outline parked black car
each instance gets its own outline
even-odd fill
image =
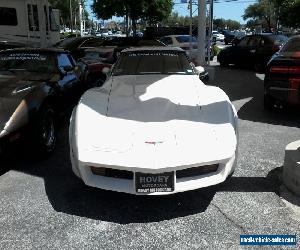
[[[227,45],[232,43],[235,37],[235,34],[233,32],[227,30],[223,32],[222,32],[225,37],[224,38],[224,43]]]
[[[278,51],[288,39],[287,37],[282,35],[268,34],[258,34],[254,35],[248,35],[244,37],[235,45],[228,47],[224,48],[218,55],[218,60],[221,66],[226,66],[230,64],[234,64],[239,66],[243,66],[254,67],[256,71],[260,72],[265,70],[265,66],[270,59],[272,55]]]
[[[267,109],[271,109],[275,107],[283,107],[289,105],[295,106],[300,104],[300,35],[299,35],[289,39],[289,40],[283,47],[279,52],[274,55],[268,64],[267,67],[264,83],[264,104]]]
[[[54,47],[63,49],[69,51],[75,60],[77,60],[85,56],[85,52],[84,54],[85,49],[90,48],[98,47],[102,45],[102,44],[105,40],[105,38],[98,37],[94,37],[90,36],[91,37],[76,37],[66,38],[54,45]]]
[[[0,152],[3,152],[12,142],[23,139],[35,148],[35,154],[38,156],[45,156],[49,154],[54,150],[56,142],[56,123],[58,116],[69,109],[76,103],[86,87],[83,81],[83,73],[85,65],[77,65],[70,54],[62,50],[56,49],[12,49],[0,52]]]

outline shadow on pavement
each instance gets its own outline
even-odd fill
[[[280,125],[294,127],[300,127],[300,112],[293,110],[283,110],[269,111],[264,109],[263,102],[264,87],[262,79],[264,75],[258,75],[252,70],[242,69],[231,66],[232,67],[222,67],[218,66],[212,66],[215,71],[215,75],[214,80],[209,82],[209,84],[219,87],[225,91],[231,100],[239,110],[238,111],[238,115],[240,119],[277,125]]]

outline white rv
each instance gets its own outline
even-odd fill
[[[48,47],[59,41],[59,11],[52,8],[47,0],[0,0],[0,42],[16,44],[20,44],[24,46],[37,47]]]

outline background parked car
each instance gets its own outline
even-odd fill
[[[101,46],[105,39],[100,37],[94,37],[90,36],[92,37],[77,37],[67,38],[62,40],[58,43],[54,45],[54,47],[59,48],[61,48],[70,52],[75,60],[77,60],[85,56],[84,50],[87,48]]]
[[[179,47],[184,50],[185,50],[190,60],[196,64],[197,63],[196,58],[197,60],[197,56],[198,50],[197,51],[198,46],[197,42],[197,38],[193,36],[192,37],[188,35],[168,35],[170,36],[165,36],[160,38],[160,41],[166,45],[169,46],[175,47]],[[211,47],[210,49],[210,60],[213,60],[214,55]],[[190,41],[191,40],[192,49],[190,52]],[[207,61],[207,57],[206,55],[206,59]]]
[[[279,52],[274,55],[268,64],[267,67],[264,83],[264,104],[266,108],[282,107],[286,105],[298,105],[299,107],[300,101],[300,35],[288,39],[289,40],[283,47]]]
[[[217,31],[212,31],[212,40],[215,41],[219,41],[223,42],[225,37],[225,36]]]
[[[231,44],[236,36],[235,35],[233,32],[229,31],[224,31],[224,41],[225,45]]]
[[[98,47],[96,43],[93,48],[83,48],[81,53],[85,55],[79,60],[86,64],[88,68],[89,75],[88,76],[88,81],[90,86],[101,86],[106,79],[106,74],[103,74],[102,69],[106,67],[110,68],[116,61],[122,50],[131,47],[151,46],[155,47],[160,46],[165,46],[163,43],[155,39],[151,39],[136,37],[116,37],[109,40],[103,40]]]
[[[264,71],[266,65],[269,60],[274,53],[277,52],[288,39],[287,37],[282,35],[268,34],[257,34],[255,35],[248,35],[242,38],[240,42],[236,45],[224,48],[218,55],[218,60],[221,66],[226,66],[230,64],[234,64],[240,66],[247,66],[254,67],[256,71]]]
[[[33,144],[32,152],[33,150],[37,156],[45,156],[49,154],[54,150],[56,142],[56,118],[64,112],[73,107],[85,89],[85,85],[83,81],[83,74],[84,65],[77,65],[71,55],[63,50],[53,49],[13,49],[0,52],[0,148],[0,152],[12,142],[21,139],[27,139],[27,143]]]

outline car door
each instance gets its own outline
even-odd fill
[[[235,49],[232,51],[234,52],[232,56],[233,56],[233,60],[235,64],[239,65],[243,65],[248,64],[248,58],[252,52],[250,52],[251,50],[250,41],[251,43],[251,36],[245,36],[245,37],[241,39],[241,41],[237,44]]]
[[[60,80],[58,82],[61,92],[66,103],[64,104],[70,104],[74,103],[74,101],[78,99],[78,92],[81,84],[80,77],[80,73],[78,72],[78,68],[74,61],[73,61],[67,53],[59,53],[57,56],[57,63],[61,76]]]
[[[261,37],[258,35],[253,35],[255,36],[251,36],[250,39],[249,43],[248,52],[246,55],[247,57],[246,56],[249,65],[253,66],[255,63],[257,59],[257,54],[261,47]]]

